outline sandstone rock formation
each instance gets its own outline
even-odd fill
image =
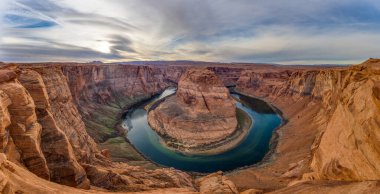
[[[311,167],[315,173],[314,178],[320,179],[341,180],[376,180],[380,179],[380,162],[379,141],[380,135],[378,130],[380,127],[380,111],[378,91],[380,75],[376,69],[380,64],[380,60],[371,59],[360,66],[360,70],[351,69],[349,74],[344,78],[346,82],[341,89],[336,102],[331,102],[325,106],[333,106],[330,104],[335,103],[335,107],[331,112],[331,116],[323,133],[318,140],[318,144],[314,150]]]
[[[107,189],[115,191],[139,191],[156,189],[161,188],[185,188],[192,189],[193,186],[191,177],[187,174],[173,169],[163,169],[149,170],[134,166],[130,166],[126,164],[118,164],[112,168],[106,167],[102,167],[90,165],[84,165],[85,169],[90,180],[93,185]]]
[[[24,70],[21,74],[19,78],[20,81],[23,85],[30,93],[36,105],[36,109],[38,121],[42,126],[41,143],[41,147],[49,168],[51,180],[61,184],[82,188],[89,188],[89,181],[86,176],[84,169],[80,166],[75,157],[74,152],[68,139],[62,130],[58,127],[54,118],[51,112],[51,108],[47,91],[41,75],[34,71],[30,70]]]
[[[182,76],[178,84],[176,96],[169,97],[163,102],[149,112],[148,117],[149,124],[160,134],[173,139],[178,142],[181,147],[190,148],[195,148],[200,146],[214,143],[223,140],[235,132],[237,128],[236,109],[234,101],[230,95],[228,90],[221,81],[212,71],[205,69],[190,69]]]
[[[102,189],[84,190],[57,184],[40,178],[33,174],[29,171],[22,167],[8,160],[8,159],[4,154],[0,153],[0,193],[9,194],[19,193],[38,194],[49,194],[53,193],[62,194],[95,194],[110,194],[116,192],[108,191]],[[150,191],[140,192],[117,192],[123,194],[129,194],[133,193],[136,194],[140,193],[151,194],[165,194],[169,193],[188,194],[194,194],[199,192],[195,192],[190,188],[168,188],[164,189],[155,189]],[[118,182],[119,185],[122,182]]]
[[[141,66],[119,65],[63,64],[44,64],[20,65],[21,71],[17,70],[17,66],[0,64],[0,147],[0,193],[108,193],[105,189],[121,191],[140,191],[144,190],[148,193],[195,193],[191,177],[185,173],[172,169],[162,168],[151,170],[138,166],[133,166],[123,163],[114,163],[102,155],[91,135],[99,142],[114,134],[114,129],[106,132],[97,132],[105,126],[112,128],[122,109],[129,106],[139,100],[148,98],[178,80],[190,66]],[[378,193],[380,176],[378,131],[380,120],[380,59],[370,59],[362,64],[349,67],[306,67],[250,66],[238,65],[234,68],[215,66],[211,67],[226,85],[234,85],[238,77],[237,90],[250,95],[261,97],[282,109],[289,122],[278,130],[278,144],[269,163],[260,166],[241,169],[229,174],[225,177],[218,173],[207,176],[195,181],[200,192],[219,192],[236,193],[235,183],[238,191],[286,193]],[[217,106],[199,97],[198,88],[193,88],[184,82],[185,90],[179,90],[180,96],[178,102],[184,105],[193,103],[197,106],[193,113],[209,111],[207,107]],[[58,183],[87,189],[89,179],[94,190],[88,191],[65,186],[44,179],[49,179]],[[100,120],[99,113],[107,115],[107,120]]]
[[[3,91],[3,96],[8,95],[9,100],[3,101],[4,105],[10,104],[7,108],[11,117],[11,123],[9,127],[9,133],[21,155],[21,159],[28,169],[37,175],[48,180],[50,176],[46,161],[41,150],[40,145],[41,131],[42,129],[40,124],[38,123],[35,111],[35,105],[33,100],[25,88],[15,78],[15,73],[9,72],[12,70],[0,70],[2,75],[7,75],[2,78],[3,81],[0,85],[0,91]]]
[[[6,130],[6,129],[11,123],[10,119],[10,115],[8,111],[8,107],[11,103],[11,101],[7,94],[4,91],[0,90],[0,148],[4,153],[5,148],[6,148],[8,139],[7,135],[8,133]]]
[[[38,98],[37,102],[41,105],[38,109],[38,114],[40,122],[45,130],[42,136],[43,140],[42,147],[47,159],[50,163],[49,168],[53,169],[54,181],[71,186],[88,188],[88,179],[92,185],[103,188],[122,191],[130,190],[134,191],[149,190],[155,188],[180,187],[192,187],[191,183],[186,177],[186,173],[181,172],[169,169],[153,171],[139,168],[132,168],[127,165],[119,165],[111,162],[101,154],[92,138],[88,134],[85,126],[75,104],[66,78],[63,74],[61,68],[56,66],[44,67],[35,66],[28,68],[23,68],[20,78],[27,89],[31,89],[32,96]],[[87,92],[96,92],[92,86],[85,84],[83,90],[90,90]],[[108,85],[107,90],[116,91],[121,90],[115,86],[109,87]],[[113,92],[112,92],[111,98],[122,98]],[[87,107],[93,105],[94,102],[92,98]],[[140,87],[145,85],[138,85],[137,90],[144,91]],[[53,144],[53,141],[60,141],[62,144]],[[77,93],[73,96],[78,96],[80,92],[73,90]],[[41,94],[46,88],[47,94]],[[85,83],[93,84],[89,80]],[[49,100],[42,100],[45,96]],[[117,117],[119,115],[115,114],[111,116]],[[166,178],[169,173],[171,178]],[[115,177],[122,177],[116,180]],[[90,65],[89,69],[94,68]],[[125,87],[128,83],[123,84]],[[155,178],[155,176],[163,178]]]
[[[95,143],[91,137],[87,134],[85,126],[77,109],[73,101],[72,95],[67,83],[67,79],[62,73],[61,69],[54,67],[49,68],[33,68],[34,71],[38,72],[41,76],[45,85],[47,92],[49,100],[51,112],[56,121],[57,126],[65,133],[68,138],[73,149],[74,153],[76,157],[79,162],[87,163],[91,163],[96,161],[96,156],[99,152]]]
[[[225,194],[237,194],[239,193],[234,183],[224,176],[222,172],[220,170],[219,172],[213,173],[201,178],[200,178],[195,181],[198,186],[201,193],[206,194],[222,193]]]
[[[238,90],[261,97],[276,104],[282,104],[284,100],[289,104],[298,104],[302,102],[305,110],[309,107],[319,107],[317,113],[308,121],[311,126],[317,126],[311,130],[316,132],[314,143],[310,146],[308,154],[303,156],[310,159],[309,171],[302,166],[296,167],[297,171],[285,172],[282,177],[299,177],[303,174],[303,180],[329,180],[362,181],[379,180],[379,145],[378,141],[379,115],[378,85],[380,74],[379,70],[380,60],[376,59],[370,59],[362,64],[350,67],[319,68],[300,68],[276,69],[268,71],[258,71],[248,70],[243,72],[238,82]],[[302,115],[298,115],[297,119],[302,119]]]
[[[73,94],[73,99],[78,106],[78,110],[80,111],[82,118],[86,125],[87,131],[97,142],[103,142],[110,137],[114,137],[117,132],[113,129],[119,120],[122,111],[140,100],[149,98],[154,94],[161,91],[169,85],[164,80],[163,72],[158,68],[153,68],[145,66],[106,65],[75,65],[71,66],[63,66],[62,70],[68,79],[68,85]]]

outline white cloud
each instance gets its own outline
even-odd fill
[[[273,0],[264,1],[258,0],[185,0],[79,0],[0,0],[0,17],[4,19],[5,13],[55,22],[56,26],[40,28],[11,28],[12,24],[0,20],[0,44],[1,60],[36,61],[86,61],[99,60],[110,61],[147,60],[190,60],[225,61],[270,62],[292,63],[299,62],[305,63],[353,62],[369,57],[376,57],[380,50],[377,46],[380,23],[376,18],[380,15],[380,1],[368,0],[358,2],[354,0],[293,0],[283,3]],[[64,57],[62,53],[69,54]],[[73,52],[69,52],[71,47]]]

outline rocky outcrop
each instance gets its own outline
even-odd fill
[[[57,184],[40,178],[31,173],[24,168],[8,160],[8,159],[4,154],[0,153],[0,193],[9,194],[19,193],[38,194],[49,194],[53,193],[62,194],[91,194],[95,193],[100,194],[107,194],[116,193],[111,191],[107,191],[103,189],[84,190]],[[163,194],[167,193],[188,194],[194,194],[199,192],[195,192],[190,188],[167,188],[163,189],[153,189],[149,191],[133,192],[117,192],[123,194],[128,194],[132,193],[139,194]]]
[[[230,96],[228,89],[224,85],[222,81],[211,71],[206,69],[190,69],[182,76],[178,84],[178,87],[176,95],[179,102],[187,106],[191,106],[194,113],[207,112],[214,115],[222,117],[235,117],[236,113],[234,108],[235,106],[234,102]]]
[[[196,184],[199,188],[200,193],[207,194],[221,193],[226,194],[237,194],[239,193],[234,183],[227,178],[228,177],[223,176],[223,174],[220,170],[219,172],[213,173],[198,179],[195,180]]]
[[[116,191],[135,191],[150,190],[160,188],[185,188],[192,189],[193,186],[191,177],[185,173],[172,169],[162,169],[150,170],[144,169],[140,167],[134,166],[130,166],[126,164],[120,164],[111,168],[106,168],[98,167],[90,165],[84,165],[89,178],[94,185],[111,190]]]
[[[47,68],[31,68],[36,72],[41,75],[43,82],[45,85],[50,106],[51,114],[53,117],[58,128],[62,130],[68,138],[69,141],[73,149],[76,159],[81,163],[92,163],[97,161],[96,157],[99,152],[96,145],[94,141],[87,133],[86,128],[77,109],[72,97],[71,92],[67,83],[67,79],[62,73],[61,69],[55,66]],[[46,112],[44,115],[48,115]]]
[[[11,123],[10,119],[10,115],[8,111],[8,107],[11,103],[11,101],[7,94],[4,91],[0,90],[0,149],[4,152],[8,142],[8,133],[6,129]]]
[[[311,166],[314,172],[312,178],[320,179],[339,180],[354,180],[358,181],[367,180],[376,180],[380,179],[380,145],[378,141],[380,135],[378,132],[380,120],[379,116],[380,114],[379,98],[377,93],[380,81],[380,73],[367,64],[374,61],[368,61],[360,66],[359,72],[357,67],[349,70],[350,74],[347,73],[345,80],[349,80],[342,88],[336,102],[335,108],[332,110],[326,127],[319,138],[316,146],[313,151],[313,158]],[[380,66],[380,59],[375,63],[371,65]],[[332,101],[325,106],[331,106]],[[310,178],[310,173],[304,177]]]
[[[33,67],[23,68],[19,79],[26,89],[30,90],[31,97],[36,98],[36,110],[39,123],[43,126],[41,148],[45,155],[51,175],[51,180],[63,184],[83,188],[89,188],[89,182],[94,186],[112,190],[125,191],[133,191],[150,190],[156,188],[183,187],[192,188],[191,178],[185,173],[172,169],[167,169],[149,170],[142,168],[129,166],[126,164],[121,164],[113,163],[103,156],[92,139],[86,132],[83,122],[79,116],[70,91],[60,67],[54,66],[45,67],[41,68],[37,66]],[[55,83],[59,86],[55,88]],[[93,101],[89,101],[90,106]]]
[[[180,79],[176,95],[168,98],[163,102],[149,112],[148,117],[149,124],[160,134],[173,139],[180,143],[176,144],[186,148],[193,148],[217,142],[226,138],[235,132],[237,128],[236,110],[234,101],[230,95],[228,90],[221,81],[212,71],[205,69],[190,69]]]
[[[15,78],[16,73],[11,70],[1,70],[1,75],[5,75],[2,79],[3,83],[0,83],[0,90],[4,99],[6,94],[8,96],[8,100],[3,101],[4,105],[9,104],[7,107],[10,115],[11,121],[9,128],[9,134],[15,144],[21,155],[21,159],[25,166],[32,172],[45,179],[49,179],[50,175],[45,158],[40,147],[41,129],[42,131],[41,125],[38,123],[35,111],[35,105],[33,100],[25,88]],[[3,143],[8,140],[3,135]]]
[[[147,66],[113,65],[68,65],[61,67],[63,72],[68,77],[68,85],[73,96],[74,101],[77,105],[88,132],[97,142],[105,142],[108,138],[117,136],[118,131],[114,128],[119,120],[123,110],[142,100],[147,99],[170,85],[164,79],[165,73],[159,68],[155,68]]]
[[[310,69],[290,69],[276,69],[265,71],[261,71],[247,70],[243,71],[237,83],[237,89],[248,93],[252,95],[270,100],[275,100],[282,97],[291,97],[286,100],[292,100],[296,101],[306,97],[316,100],[321,100],[325,102],[332,100],[331,98],[336,96],[340,86],[335,84],[341,84],[342,77],[345,71],[340,69],[330,69],[322,68],[318,70]]]
[[[380,192],[379,181],[364,181],[360,182],[332,181],[315,181],[313,182],[306,182],[298,184],[274,191],[269,193],[274,194],[289,194],[300,193],[317,194],[324,193],[335,194],[350,193],[359,194],[376,193]]]
[[[306,99],[312,104],[319,103],[321,107],[319,112],[311,122],[317,123],[318,128],[314,129],[319,132],[310,151],[311,158],[310,167],[313,172],[304,174],[304,179],[313,180],[348,180],[352,181],[375,180],[380,179],[379,172],[380,159],[379,144],[377,140],[379,136],[378,132],[380,120],[378,90],[379,86],[380,73],[378,69],[380,65],[380,60],[375,59],[371,59],[358,66],[348,67],[316,69],[300,68],[292,71],[279,69],[268,72],[256,72],[252,70],[243,72],[241,77],[238,82],[238,90],[243,91],[252,95],[262,97],[272,102],[276,102],[286,98],[290,104]]]
[[[208,67],[208,69],[214,72],[223,82],[225,86],[235,86],[236,84],[236,83],[240,77],[241,72],[248,67],[234,67],[239,65],[235,64],[232,64],[230,65],[212,67]]]
[[[70,143],[64,132],[58,127],[54,118],[51,112],[51,108],[47,91],[41,75],[34,71],[30,70],[23,70],[19,78],[20,81],[23,85],[30,93],[36,105],[36,109],[38,121],[42,126],[41,143],[41,147],[49,168],[51,181],[70,186],[89,189],[89,181],[84,170],[77,161]]]

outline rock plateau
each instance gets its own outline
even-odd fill
[[[155,107],[151,108],[148,117],[149,124],[160,134],[171,141],[172,146],[177,146],[187,148],[195,148],[221,141],[232,135],[236,131],[237,127],[236,109],[234,100],[230,95],[228,90],[220,79],[210,70],[203,68],[194,68],[187,71],[179,80],[176,95],[166,98]]]

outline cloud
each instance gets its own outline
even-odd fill
[[[34,58],[40,59],[37,61],[43,62],[47,62],[51,61],[51,56],[54,56],[55,61],[68,61],[77,60],[81,61],[84,59],[105,60],[109,60],[122,59],[123,57],[117,54],[106,54],[93,50],[87,48],[77,47],[70,45],[60,45],[58,44],[53,47],[43,46],[37,46],[21,44],[14,44],[10,45],[4,44],[6,45],[0,45],[0,49],[1,49],[4,56],[5,61],[12,61],[27,62]]]
[[[258,62],[291,63],[354,63],[369,57],[376,57],[380,49],[375,43],[379,41],[378,35],[380,31],[380,2],[376,0],[365,0],[361,1],[351,0],[291,0],[283,3],[273,0],[264,1],[258,0],[191,0],[187,1],[173,0],[42,0],[1,0],[0,5],[0,36],[0,60],[9,61],[85,61],[100,60],[112,62],[134,60],[192,60]]]

